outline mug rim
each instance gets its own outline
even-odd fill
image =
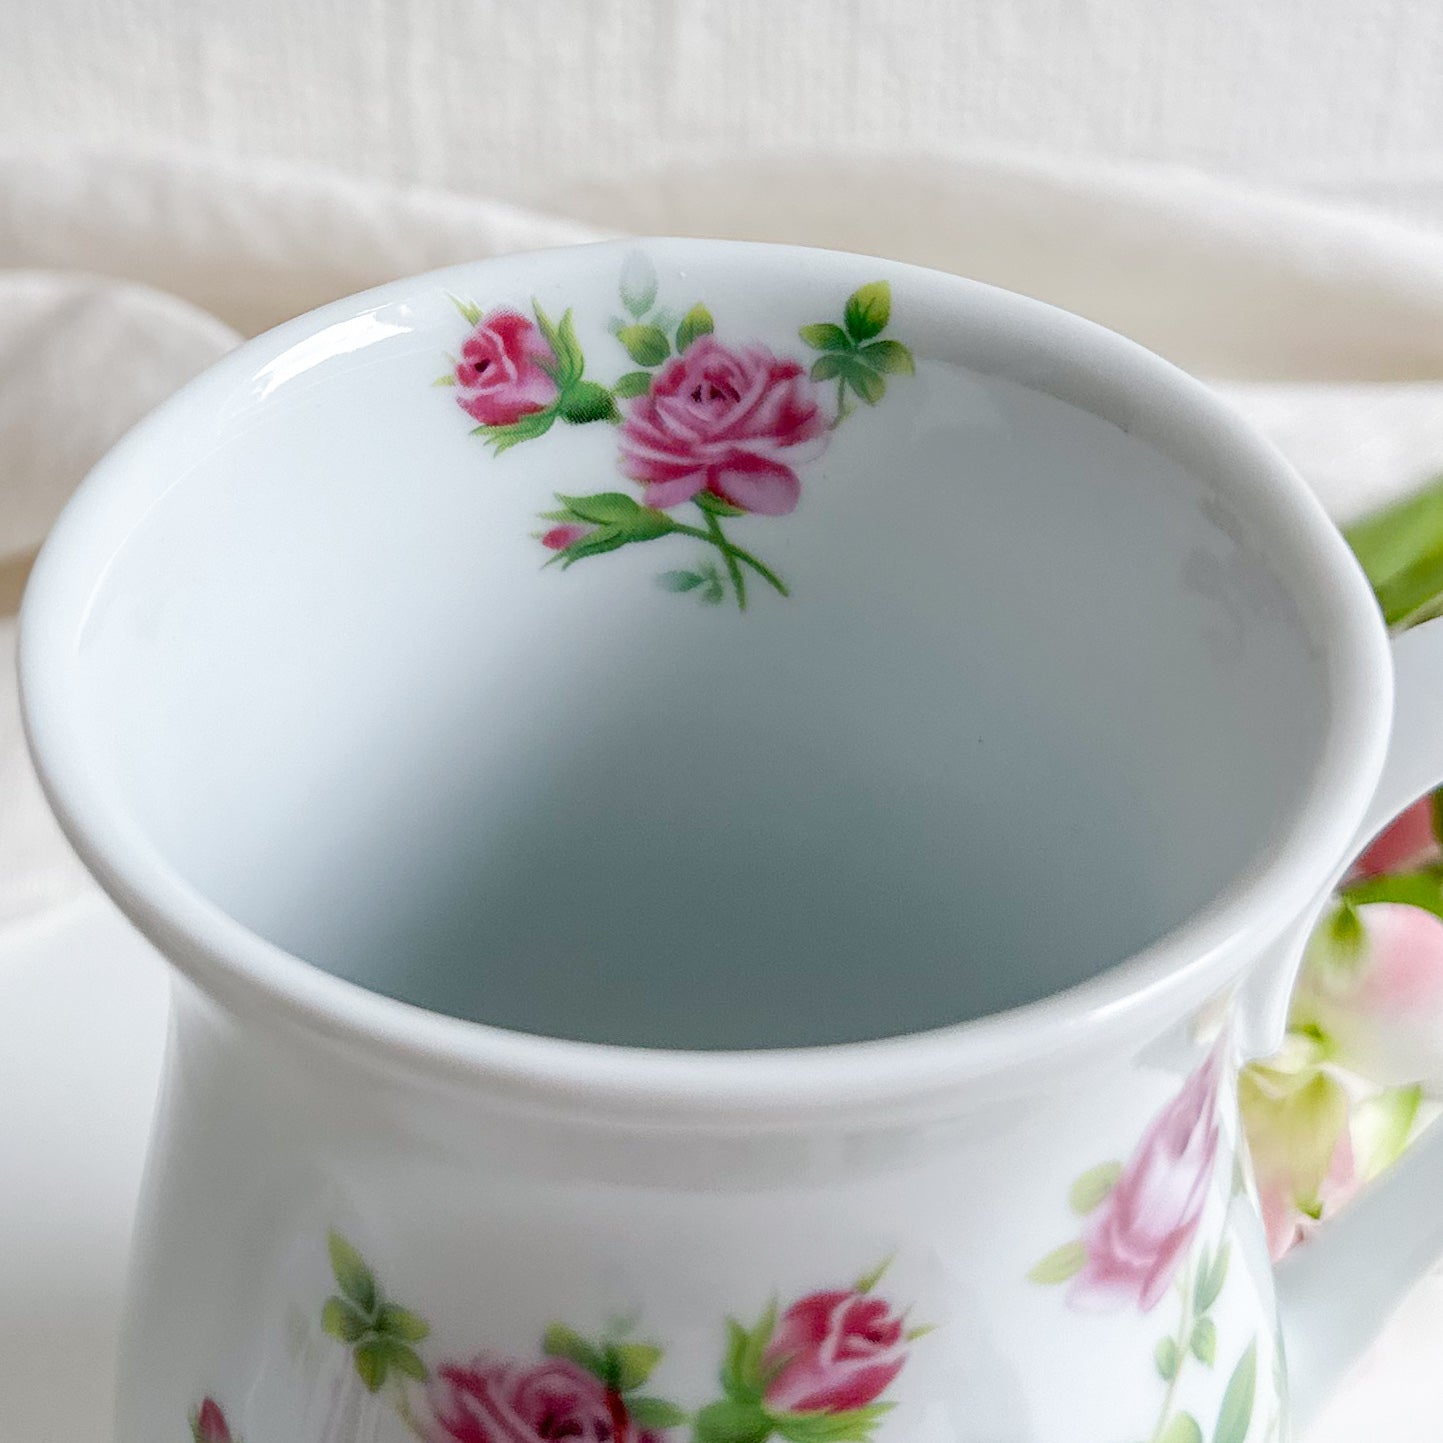
[[[64,511],[38,557],[22,605],[19,658],[23,721],[39,777],[64,832],[104,890],[181,973],[227,1008],[257,1021],[270,1020],[374,1063],[483,1082],[495,1093],[591,1116],[767,1126],[831,1116],[849,1122],[956,1104],[958,1090],[996,1082],[1009,1088],[1162,1027],[1216,995],[1310,910],[1346,859],[1382,768],[1392,704],[1392,671],[1385,631],[1365,577],[1320,503],[1287,461],[1202,383],[1125,337],[1043,302],[944,272],[849,253],[756,242],[639,238],[487,259],[394,281],[313,310],[243,344],[144,418],[91,472]],[[78,724],[78,642],[87,611],[113,556],[146,508],[144,468],[127,464],[195,404],[196,388],[257,369],[311,334],[428,288],[461,289],[462,278],[506,264],[564,265],[577,253],[639,246],[853,267],[862,259],[917,287],[949,290],[1069,373],[1123,377],[1141,387],[1158,427],[1214,460],[1238,485],[1229,501],[1301,610],[1312,613],[1330,704],[1315,768],[1286,825],[1261,861],[1240,871],[1204,906],[1141,951],[1041,999],[964,1022],[861,1042],[734,1052],[668,1050],[567,1040],[434,1013],[346,981],[263,939],[178,875],[106,782]]]

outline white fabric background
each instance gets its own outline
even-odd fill
[[[28,556],[86,467],[141,413],[244,336],[333,296],[453,260],[634,230],[750,235],[883,252],[971,274],[1056,301],[1125,331],[1220,384],[1288,452],[1338,516],[1353,515],[1443,466],[1443,6],[1426,0],[786,0],[255,0],[11,0],[0,6],[0,1158],[24,1161],[0,1187],[0,1443],[104,1438],[123,1255],[165,1019],[160,967],[95,894],[54,830],[23,757],[11,671],[15,624],[4,615]],[[1426,1282],[1309,1443],[1369,1437],[1432,1443],[1442,1411],[1443,1281]]]

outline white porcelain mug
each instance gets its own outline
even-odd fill
[[[394,284],[303,317],[243,347],[144,421],[82,487],[41,556],[23,609],[22,680],[30,742],[55,811],[96,877],[176,967],[174,1029],[138,1238],[120,1387],[119,1443],[329,1443],[419,1437],[431,1443],[847,1443],[1261,1443],[1288,1433],[1442,1239],[1443,1148],[1431,1141],[1284,1269],[1280,1295],[1295,1408],[1235,1105],[1236,1066],[1277,1044],[1301,940],[1361,839],[1443,775],[1443,636],[1435,622],[1389,645],[1361,572],[1301,481],[1199,384],[1117,336],[1035,302],[943,275],[846,254],[696,241],[649,241],[512,257]]]

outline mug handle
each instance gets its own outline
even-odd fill
[[[1358,1199],[1305,1245],[1286,1256],[1276,1268],[1278,1304],[1287,1357],[1295,1429],[1308,1422],[1346,1369],[1376,1336],[1401,1297],[1443,1253],[1443,1126],[1431,1130]],[[1396,685],[1392,734],[1383,773],[1355,846],[1358,853],[1404,808],[1443,782],[1443,617],[1416,626],[1392,640]]]

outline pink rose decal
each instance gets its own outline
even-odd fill
[[[569,523],[551,527],[540,536],[541,543],[548,549],[558,552],[563,552],[595,531],[595,526],[579,523]]]
[[[763,1359],[765,1367],[776,1370],[766,1387],[765,1398],[768,1408],[783,1412],[844,1411],[859,1409],[879,1399],[901,1371],[906,1360],[906,1340],[903,1321],[882,1298],[849,1289],[813,1293],[792,1304],[780,1319]]]
[[[1187,1080],[1179,1095],[1152,1121],[1108,1196],[1089,1218],[1082,1239],[1087,1258],[1071,1289],[1071,1297],[1079,1302],[1115,1306],[1131,1303],[1149,1312],[1166,1292],[1198,1231],[1220,1140],[1216,1103],[1221,1061],[1216,1050]]]
[[[194,1443],[232,1443],[232,1436],[224,1414],[218,1404],[212,1398],[206,1398],[192,1419],[192,1432]]]
[[[656,1435],[635,1430],[620,1396],[606,1391],[599,1379],[567,1359],[553,1358],[533,1364],[484,1354],[467,1365],[442,1366],[431,1394],[431,1405],[442,1439],[461,1443],[550,1443],[554,1440],[573,1440],[577,1443],[660,1443]]]
[[[458,403],[471,417],[484,426],[509,426],[526,416],[546,409],[558,399],[558,386],[548,367],[555,369],[556,358],[534,322],[513,310],[497,309],[482,317],[464,343],[454,374]]]
[[[781,359],[762,346],[728,347],[709,334],[699,338],[654,377],[649,392],[632,401],[620,434],[621,466],[628,476],[644,485],[644,504],[659,509],[675,508],[705,490],[730,505],[761,515],[780,516],[795,510],[801,492],[796,466],[819,455],[826,442],[827,426],[812,385],[799,362]]]
[[[588,373],[588,361],[571,308],[554,321],[533,296],[530,317],[507,307],[484,313],[474,302],[451,298],[471,330],[452,369],[433,383],[458,389],[457,400],[495,456],[572,426],[612,423],[620,471],[641,487],[639,495],[612,490],[555,496],[560,507],[540,514],[549,525],[535,534],[560,571],[626,547],[667,539],[673,552],[684,539],[699,559],[657,574],[659,589],[716,606],[730,595],[741,612],[748,609],[748,589],[760,582],[785,599],[792,594],[787,580],[728,530],[736,517],[784,517],[797,509],[802,487],[798,467],[820,455],[833,431],[857,411],[874,407],[888,394],[890,379],[916,374],[910,348],[889,334],[892,289],[885,279],[863,284],[841,302],[839,320],[799,325],[794,335],[815,354],[809,361],[787,356],[762,343],[719,340],[714,316],[701,300],[660,304],[661,280],[646,253],[638,249],[623,264],[618,295],[625,315],[612,317],[609,336],[633,367],[615,375],[623,359],[613,350],[598,379]],[[818,384],[836,383],[835,405],[824,415]],[[696,509],[673,514],[687,502]]]

